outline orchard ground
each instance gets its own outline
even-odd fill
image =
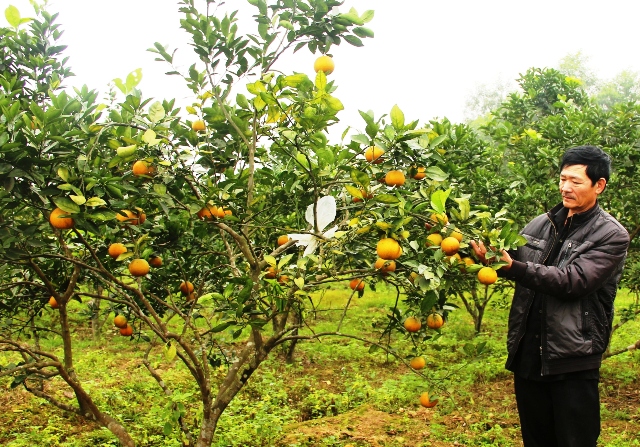
[[[325,338],[320,342],[298,344],[292,364],[284,362],[284,351],[268,359],[223,415],[214,445],[219,446],[505,446],[520,446],[521,442],[510,373],[504,370],[506,321],[509,299],[505,297],[493,301],[485,321],[485,330],[474,339],[473,322],[462,309],[451,313],[438,338],[429,343],[417,344],[417,353],[426,357],[429,382],[410,372],[407,365],[381,351],[372,352],[361,342],[346,338]],[[163,435],[163,427],[170,414],[167,409],[172,401],[190,407],[197,406],[195,385],[180,362],[167,362],[162,345],[155,346],[151,358],[153,365],[174,393],[168,399],[142,366],[143,344],[119,335],[109,315],[101,340],[93,342],[88,320],[82,313],[80,305],[75,305],[73,316],[78,326],[75,336],[77,367],[84,384],[95,400],[111,414],[126,423],[139,446],[181,446],[177,434]],[[9,390],[11,379],[3,378],[0,383],[0,444],[8,446],[118,446],[117,441],[108,430],[75,416],[69,416],[25,391]],[[603,428],[599,447],[640,446],[640,379],[637,374],[640,354],[636,351],[610,358],[603,363],[601,386]],[[344,333],[357,336],[372,336],[374,326],[385,324],[388,309],[396,299],[395,290],[381,287],[375,292],[367,286],[364,296],[351,302],[351,309],[341,326]],[[315,298],[315,312],[308,320],[314,332],[334,330],[351,291],[346,285],[329,289]],[[633,343],[640,328],[640,322],[634,321],[623,326],[614,336],[614,348]],[[71,402],[74,396],[58,378],[44,384],[61,399]],[[468,342],[486,342],[486,349],[479,357],[468,357],[461,347]],[[439,404],[429,409],[419,407],[418,398],[426,390]],[[410,352],[412,344],[407,336],[392,335],[400,352]],[[628,306],[635,297],[621,290],[616,301],[618,306]],[[61,341],[53,336],[41,344],[55,349]],[[2,354],[0,366],[16,360]],[[227,346],[233,348],[232,335],[225,335]],[[220,381],[224,376],[224,366],[217,374]]]

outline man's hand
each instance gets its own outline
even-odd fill
[[[486,259],[487,250],[482,241],[478,243],[472,240],[470,244],[476,256],[484,265],[494,258]],[[503,270],[508,271],[511,267],[512,263],[512,259],[506,250],[501,250],[501,255],[499,260],[507,263],[508,264],[501,267]]]

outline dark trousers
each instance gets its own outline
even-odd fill
[[[535,381],[522,378],[514,375],[516,401],[520,419],[522,434],[525,447],[595,447],[597,439],[600,433],[600,408],[599,403],[598,380],[594,379],[581,380]]]

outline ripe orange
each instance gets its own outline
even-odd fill
[[[394,272],[396,269],[396,265],[395,261],[391,260],[387,260],[380,258],[378,258],[374,265],[375,269],[380,271],[381,273]]]
[[[202,220],[211,220],[218,215],[218,207],[214,205],[207,204],[204,208],[197,212],[197,216]]]
[[[204,131],[206,128],[205,122],[202,120],[197,120],[193,122],[191,126],[193,131]]]
[[[118,221],[124,222],[128,224],[134,225],[138,225],[142,224],[146,220],[146,216],[141,208],[136,208],[136,212],[129,210],[124,210],[117,212],[116,217]]]
[[[378,257],[387,260],[394,260],[399,258],[402,253],[402,249],[399,243],[395,239],[391,238],[382,238],[377,244],[377,251]]]
[[[421,327],[421,323],[419,319],[413,316],[411,316],[406,319],[403,324],[405,329],[409,332],[417,332],[419,331]]]
[[[435,223],[439,223],[443,225],[445,225],[449,223],[448,216],[445,214],[440,214],[434,213],[430,215],[430,220]]]
[[[462,262],[467,266],[469,265],[473,265],[475,263],[473,259],[469,257],[464,257],[463,259],[462,257]]]
[[[149,259],[149,265],[155,268],[161,267],[163,263],[163,261],[161,257],[157,256],[151,256]]]
[[[497,272],[493,268],[489,267],[484,267],[479,270],[477,275],[479,282],[486,285],[490,285],[495,283],[497,279]]]
[[[427,326],[432,329],[438,329],[442,327],[444,323],[443,317],[438,313],[434,312],[434,313],[428,315],[426,321]]]
[[[289,277],[286,275],[282,275],[278,277],[278,282],[281,284],[287,284],[285,283],[289,282]]]
[[[144,176],[142,175],[150,176],[155,173],[155,167],[151,165],[146,161],[142,160],[139,160],[134,163],[132,167],[132,171],[135,176]]]
[[[434,407],[437,404],[438,400],[430,401],[429,395],[428,392],[423,392],[420,396],[420,400],[419,398],[420,403],[423,407],[430,408]]]
[[[443,240],[443,238],[441,234],[437,233],[433,233],[429,235],[428,235],[426,239],[427,239],[426,244],[428,246],[440,246]]]
[[[221,209],[223,208],[221,207],[218,209],[223,210],[223,214],[222,218],[223,217],[229,216],[233,215],[232,211],[228,209],[226,210]]]
[[[180,284],[179,288],[182,294],[187,296],[193,292],[194,290],[194,285],[189,281],[182,281]]]
[[[361,189],[361,191],[360,189],[363,198],[357,197],[353,197],[352,201],[355,202],[362,202],[364,198],[365,199],[370,199],[374,197],[375,196],[371,193],[368,193]]]
[[[197,294],[195,293],[189,293],[187,297],[187,301],[191,302],[197,299]]]
[[[282,235],[278,237],[277,241],[277,245],[280,246],[284,245],[285,244],[290,241],[290,239],[288,235]]]
[[[385,176],[385,183],[389,186],[395,187],[404,185],[405,181],[405,175],[401,171],[395,170],[390,170]]]
[[[413,175],[413,179],[417,180],[421,180],[425,178],[426,177],[425,168],[423,167],[417,167],[416,170],[415,174]]]
[[[411,359],[410,363],[410,367],[415,370],[419,370],[423,369],[426,365],[426,362],[424,358],[425,357],[419,356]]]
[[[462,261],[461,257],[459,253],[455,253],[454,255],[448,256],[447,255],[446,260],[448,263],[452,263],[452,258],[454,259],[453,263],[456,264],[462,262]]]
[[[274,267],[273,266],[269,266],[266,270],[265,278],[270,279],[275,279],[279,271]]]
[[[451,256],[457,253],[460,247],[460,242],[455,238],[450,236],[443,239],[440,246],[442,250],[447,256]]]
[[[365,287],[365,282],[360,278],[355,278],[350,281],[349,287],[353,290],[362,291]]]
[[[122,254],[128,251],[125,245],[121,243],[112,243],[108,248],[108,252],[109,256],[115,259]]]
[[[148,263],[146,260],[138,258],[131,261],[128,267],[129,271],[132,276],[139,277],[144,276],[149,273],[150,268]]]
[[[71,213],[66,212],[59,208],[55,208],[50,214],[49,219],[50,224],[55,228],[60,229],[69,229],[73,227],[74,223],[73,218],[69,217],[59,217],[63,215],[68,215]]]
[[[377,164],[383,161],[381,157],[385,152],[383,149],[377,146],[369,146],[365,151],[365,158],[368,162],[372,162],[376,164]]]
[[[123,328],[127,327],[127,319],[125,316],[121,315],[117,315],[114,319],[113,322],[115,326],[119,328]]]
[[[459,241],[457,242],[462,242],[463,238],[463,234],[456,229],[455,230],[451,232],[450,236],[453,237]]]
[[[52,295],[49,300],[49,304],[51,308],[56,309],[59,307],[57,302],[55,298]]]
[[[323,71],[327,75],[331,74],[335,68],[335,64],[332,58],[326,55],[321,55],[323,56],[318,57],[314,63],[314,68],[315,72]]]
[[[123,336],[131,336],[133,333],[133,328],[128,323],[125,327],[121,328],[120,329],[120,334]]]

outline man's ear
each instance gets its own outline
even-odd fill
[[[607,184],[607,180],[603,178],[600,178],[596,183],[596,192],[597,194],[601,194],[605,189]]]

